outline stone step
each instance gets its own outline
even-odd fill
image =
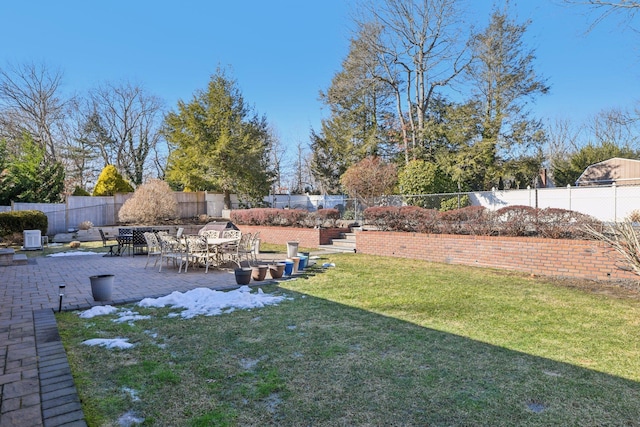
[[[341,238],[348,241],[352,241],[355,242],[356,238],[356,234],[354,233],[341,233]]]
[[[321,245],[317,247],[323,251],[332,252],[354,253],[355,254],[356,250],[355,248],[347,247],[342,247],[334,245]]]
[[[13,256],[13,260],[12,264],[15,265],[24,265],[28,264],[28,259],[26,254],[14,254]]]
[[[354,239],[354,241],[350,241],[345,239],[332,239],[332,245],[335,246],[348,248],[352,248],[352,249],[356,247],[356,243]]]

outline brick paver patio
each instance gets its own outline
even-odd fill
[[[27,265],[0,267],[0,427],[27,426],[82,426],[86,425],[64,350],[58,332],[53,311],[58,311],[60,290],[59,285],[65,284],[62,310],[87,309],[96,304],[91,295],[89,276],[101,274],[115,274],[115,281],[112,305],[136,301],[146,297],[159,297],[175,291],[185,291],[199,287],[218,289],[231,289],[237,287],[232,270],[210,270],[208,274],[198,269],[178,274],[176,269],[166,268],[160,273],[157,268],[144,268],[146,256],[103,257],[98,255],[90,256],[42,257],[31,259]]]

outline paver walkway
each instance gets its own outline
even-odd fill
[[[207,287],[217,289],[230,289],[236,287],[234,275],[231,270],[210,270],[207,275],[201,270],[178,274],[176,269],[166,268],[160,273],[150,266],[144,270],[146,256],[106,257],[92,256],[42,257],[30,260],[28,265],[0,267],[0,427],[27,426],[86,426],[65,353],[60,340],[54,315],[59,306],[60,285],[65,284],[62,309],[87,309],[96,304],[91,296],[89,276],[101,274],[115,274],[115,280],[112,304],[131,302],[147,297],[159,297],[175,291],[182,292],[199,287]]]

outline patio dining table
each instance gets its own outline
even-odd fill
[[[239,242],[239,239],[235,238],[224,238],[216,237],[218,238],[211,237],[207,237],[207,245],[208,243],[210,253],[215,254],[216,260],[216,264],[220,265],[222,261],[221,259],[222,255],[221,248],[225,245]]]

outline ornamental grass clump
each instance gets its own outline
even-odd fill
[[[153,179],[148,182],[138,187],[133,196],[124,203],[118,214],[120,222],[131,223],[151,224],[161,220],[174,219],[178,219],[178,204],[175,195],[167,183],[158,179]]]

